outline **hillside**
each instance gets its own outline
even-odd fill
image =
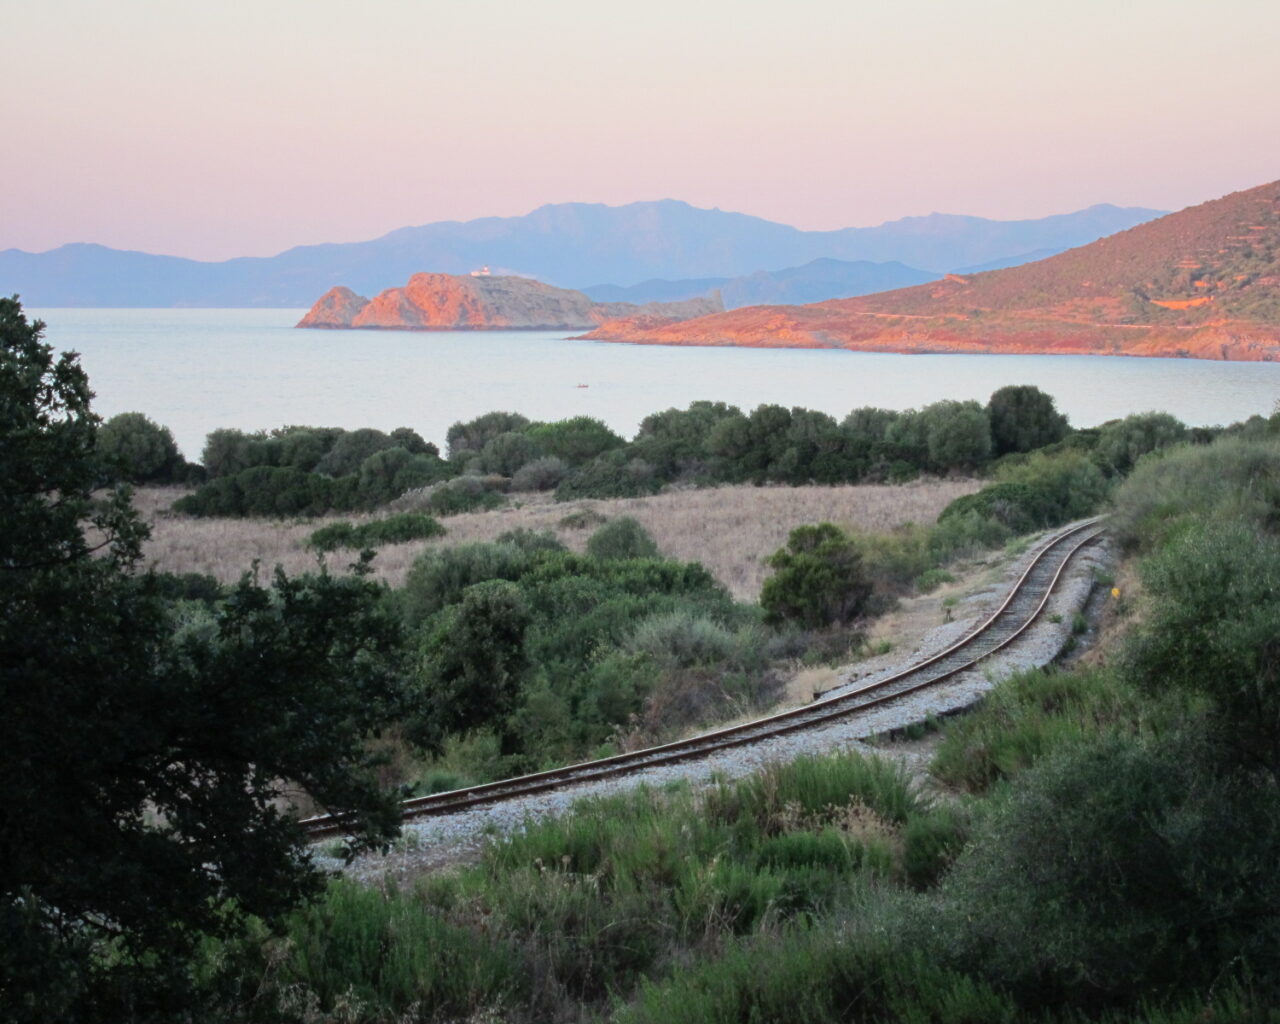
[[[584,293],[599,301],[653,302],[704,295],[717,290],[726,310],[768,303],[802,304],[855,296],[928,282],[940,275],[906,266],[896,261],[877,263],[865,260],[849,261],[821,258],[800,266],[774,271],[761,271],[733,278],[694,279],[682,281],[652,280],[627,288],[611,285],[601,285],[583,289]]]
[[[971,275],[950,274],[938,282],[861,297],[806,306],[756,306],[673,326],[638,322],[608,323],[587,337],[650,344],[738,345],[768,347],[821,347],[914,352],[1016,352],[1116,354],[1254,360],[1280,359],[1280,181],[1205,203],[1033,263]]]
[[[616,206],[580,203],[546,205],[522,216],[443,222],[402,228],[370,241],[296,247],[270,257],[209,262],[111,249],[100,245],[72,244],[39,254],[12,249],[0,252],[0,292],[19,293],[28,306],[304,307],[329,288],[342,284],[368,295],[425,267],[463,275],[481,265],[575,289],[607,282],[626,287],[649,279],[728,278],[798,266],[816,259],[899,261],[935,274],[1044,249],[1078,245],[1157,216],[1159,211],[1100,205],[1072,213],[1031,220],[1005,221],[941,214],[904,218],[873,227],[811,232],[740,213],[697,208],[673,199]]]
[[[370,301],[346,287],[335,287],[319,299],[296,326],[304,328],[479,329],[543,328],[548,329],[577,329],[594,326],[611,318],[639,315],[660,318],[663,322],[709,314],[723,309],[716,297],[704,297],[672,303],[656,303],[640,306],[629,303],[596,303],[580,292],[557,288],[522,277],[453,275],[433,273],[415,273],[405,286],[383,290]]]

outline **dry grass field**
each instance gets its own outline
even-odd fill
[[[701,562],[740,600],[755,601],[768,570],[762,561],[785,543],[790,530],[802,524],[829,521],[866,530],[887,530],[908,522],[932,523],[949,502],[980,488],[974,480],[924,480],[902,485],[782,487],[737,486],[672,492],[645,498],[555,502],[545,495],[517,495],[506,508],[443,519],[448,534],[442,538],[383,547],[374,563],[379,576],[398,586],[412,563],[425,547],[492,539],[511,529],[551,530],[572,549],[582,550],[594,526],[574,527],[563,522],[584,511],[606,519],[632,515],[650,532],[663,554],[676,560]],[[138,492],[137,505],[154,527],[145,555],[159,571],[208,573],[225,582],[234,581],[257,558],[268,571],[278,564],[293,574],[315,568],[316,556],[304,546],[310,532],[335,519],[268,521],[257,519],[196,519],[173,514],[167,509],[184,491],[146,487]],[[343,568],[350,559],[347,551],[328,555],[330,568]],[[374,516],[334,517],[364,522]]]

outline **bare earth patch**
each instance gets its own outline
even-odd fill
[[[632,515],[653,537],[664,555],[679,561],[699,561],[741,601],[755,601],[768,571],[763,560],[784,545],[791,530],[803,524],[829,521],[866,530],[888,530],[909,522],[931,524],[952,500],[978,490],[979,481],[929,479],[901,485],[777,487],[730,486],[710,489],[675,491],[645,498],[556,502],[547,495],[514,495],[508,507],[442,519],[448,533],[443,538],[382,547],[374,564],[379,577],[398,587],[417,556],[427,547],[490,540],[511,529],[550,530],[572,549],[582,550],[593,528],[578,529],[560,524],[574,512],[589,509],[608,519]],[[140,488],[135,503],[154,529],[144,555],[160,571],[207,573],[226,583],[236,580],[257,558],[268,572],[278,564],[291,574],[314,569],[317,557],[304,546],[310,532],[339,518],[364,523],[376,515],[339,516],[313,520],[197,519],[173,514],[167,510],[184,491],[161,488]],[[354,553],[337,552],[327,557],[331,568],[343,568]]]

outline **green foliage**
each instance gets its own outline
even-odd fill
[[[638,458],[629,458],[625,450],[617,449],[601,455],[564,479],[556,489],[556,499],[562,501],[586,498],[636,497],[656,493],[662,484],[651,465]]]
[[[990,423],[993,454],[998,456],[1010,453],[1028,452],[1059,442],[1067,435],[1069,428],[1067,418],[1056,410],[1054,398],[1033,385],[1010,385],[999,389],[991,395],[986,410]]]
[[[114,477],[133,484],[174,482],[184,476],[185,465],[169,428],[158,425],[141,413],[129,412],[116,415],[103,423],[98,432],[97,449]]]
[[[448,460],[453,463],[466,462],[470,456],[483,450],[488,443],[501,434],[524,431],[531,421],[517,413],[494,411],[467,422],[456,422],[448,430],[446,435]]]
[[[376,547],[383,544],[403,543],[415,540],[428,539],[444,535],[446,529],[430,516],[420,513],[400,513],[358,525],[350,522],[336,522],[312,532],[306,542],[308,546],[318,551],[332,551],[344,548],[357,550]]]
[[[990,459],[992,448],[990,427],[986,412],[977,402],[942,401],[926,407],[919,413],[929,465],[937,471],[960,470],[973,470],[983,465]]]
[[[380,450],[367,457],[359,466],[357,488],[361,505],[365,507],[374,507],[385,504],[409,491],[425,487],[449,478],[452,474],[452,468],[435,454],[413,454],[403,447],[393,447]]]
[[[548,423],[535,424],[527,428],[526,433],[540,453],[558,458],[571,467],[580,466],[609,451],[623,447],[627,443],[600,420],[585,416]]]
[[[327,477],[287,467],[259,466],[214,479],[197,490],[173,503],[175,511],[196,516],[221,516],[225,517],[319,515],[332,510],[347,510],[358,507],[358,482],[354,476],[335,481]]]
[[[424,500],[428,511],[440,516],[449,516],[468,512],[495,508],[501,505],[504,499],[498,487],[505,485],[500,479],[471,476],[463,476],[447,481],[432,488]]]
[[[1048,755],[1089,742],[1101,732],[1134,737],[1142,731],[1144,722],[1150,725],[1174,714],[1154,715],[1131,685],[1112,671],[1082,671],[1036,670],[1017,673],[1002,680],[986,695],[978,709],[948,722],[931,764],[931,774],[951,787],[982,793],[1000,781],[1015,778]]]
[[[673,479],[683,476],[702,477],[707,471],[711,456],[707,448],[707,439],[721,420],[741,417],[741,410],[721,402],[695,401],[685,410],[670,409],[647,416],[641,423],[632,448],[638,457],[653,467],[663,479]]]
[[[1099,427],[1095,455],[1101,465],[1111,473],[1125,475],[1135,466],[1143,455],[1181,443],[1186,437],[1186,426],[1167,413],[1147,412],[1129,416],[1121,420],[1109,422]]]
[[[1193,746],[1167,742],[1159,747],[1119,737],[1062,752],[1039,765],[982,822],[972,843],[942,887],[956,961],[1015,992],[1030,1007],[1091,1006],[1213,986],[1226,976],[1246,976],[1251,966],[1268,971],[1280,949],[1280,888],[1272,865],[1280,847],[1280,805],[1273,787],[1263,791],[1205,770],[1202,754]]]
[[[814,526],[803,526],[791,531],[787,546],[768,558],[768,564],[776,571],[764,582],[760,602],[768,621],[773,623],[792,622],[811,628],[852,622],[862,611],[872,590],[857,547],[833,524],[824,523]]]
[[[610,521],[596,530],[588,540],[586,550],[590,556],[600,559],[631,559],[656,558],[660,556],[657,545],[637,520],[627,515]]]
[[[1208,446],[1181,446],[1142,461],[1117,489],[1110,525],[1117,537],[1127,548],[1149,551],[1161,545],[1178,529],[1188,516],[1206,519],[1235,520],[1274,531],[1280,523],[1280,444],[1275,440],[1252,440],[1240,438],[1222,438]]]
[[[488,940],[482,933],[444,920],[399,891],[341,881],[332,884],[322,899],[293,914],[288,921],[288,944],[271,948],[276,973],[269,978],[278,1000],[295,1011],[283,1015],[286,1020],[306,1020],[310,1001],[330,1019],[401,1020],[428,1006],[436,1019],[459,1019],[528,995],[530,987],[516,948]]]
[[[513,710],[519,697],[521,677],[527,666],[524,641],[531,617],[521,590],[506,580],[488,580],[465,588],[460,602],[447,608],[433,622],[422,638],[420,653],[420,672],[430,709],[431,726],[460,732],[502,719]]]
[[[565,479],[569,472],[569,467],[561,459],[551,456],[538,458],[523,464],[513,473],[511,484],[511,489],[518,492],[529,491],[544,491],[553,490]]]
[[[949,504],[939,517],[940,524],[973,515],[992,521],[1015,533],[1024,533],[1060,525],[1095,513],[1107,495],[1107,482],[1102,473],[1090,459],[1076,452],[1064,452],[1053,455],[1036,453],[1022,460],[1003,464],[998,472],[999,482],[987,486],[977,493],[961,497]]]
[[[489,440],[470,465],[481,472],[506,476],[512,476],[522,467],[545,454],[539,444],[524,432],[511,431],[496,436]]]
[[[1142,578],[1153,605],[1133,640],[1127,664],[1135,679],[1152,692],[1176,688],[1209,696],[1221,741],[1252,766],[1261,766],[1280,779],[1280,629],[1280,540],[1242,522],[1193,523],[1142,565]]]
[[[381,792],[365,740],[374,730],[403,713],[408,698],[398,669],[399,631],[384,609],[382,589],[360,577],[276,577],[270,589],[246,578],[205,614],[209,629],[180,631],[161,597],[159,579],[134,573],[146,532],[123,492],[95,501],[100,469],[88,380],[72,354],[55,360],[38,323],[28,324],[16,300],[0,300],[0,521],[0,566],[6,605],[0,621],[0,686],[5,706],[0,735],[0,1016],[11,1022],[175,1017],[194,1004],[186,965],[202,935],[235,933],[248,913],[274,921],[321,882],[303,855],[303,837],[282,804],[287,790],[305,789],[319,804],[347,814],[358,845],[378,845],[399,827],[396,794]],[[97,555],[86,542],[85,527],[95,528]]]
[[[946,583],[954,582],[955,577],[943,569],[934,568],[923,571],[915,580],[915,586],[918,591],[923,594],[929,593]]]
[[[315,467],[315,472],[332,477],[339,477],[358,472],[366,459],[378,452],[397,447],[397,442],[384,432],[371,428],[362,428],[356,430],[343,432]]]

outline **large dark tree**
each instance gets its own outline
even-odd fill
[[[366,739],[384,722],[401,714],[406,696],[396,662],[400,639],[378,587],[361,576],[277,578],[268,588],[248,576],[203,618],[180,623],[152,577],[136,571],[145,530],[123,490],[97,497],[101,468],[89,383],[74,354],[56,357],[14,298],[0,300],[0,719],[0,1019],[11,1021],[177,1019],[192,1013],[188,961],[201,936],[235,931],[247,913],[272,920],[322,885],[286,796],[303,789],[321,806],[349,813],[356,845],[385,843],[398,826],[396,794],[380,792]]]
[[[999,389],[992,394],[986,409],[989,420],[994,453],[998,456],[1014,452],[1028,452],[1061,440],[1069,430],[1068,419],[1056,410],[1053,397],[1033,385],[1010,385]]]

